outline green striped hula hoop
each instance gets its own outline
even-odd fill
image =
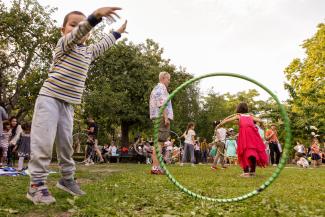
[[[214,202],[223,203],[236,202],[244,200],[254,196],[258,194],[264,190],[274,182],[279,175],[283,169],[286,163],[288,156],[289,150],[291,146],[291,136],[290,121],[288,117],[287,113],[284,107],[280,102],[277,96],[270,90],[266,87],[260,83],[248,77],[238,74],[220,72],[222,73],[212,73],[203,75],[189,80],[185,82],[176,88],[168,97],[164,105],[160,108],[159,115],[154,124],[154,143],[155,149],[161,168],[165,171],[166,175],[171,182],[183,192],[194,198]],[[216,198],[204,196],[193,192],[189,190],[177,181],[169,171],[163,161],[163,158],[159,150],[158,137],[159,126],[161,117],[164,110],[167,106],[168,101],[170,101],[177,93],[191,84],[201,79],[215,76],[219,76],[234,77],[246,80],[257,85],[269,93],[276,102],[279,108],[281,116],[284,122],[286,135],[285,141],[285,145],[283,151],[281,160],[273,174],[260,186],[256,189],[250,192],[240,196],[231,198]]]

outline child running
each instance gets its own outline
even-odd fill
[[[258,122],[262,122],[260,119],[248,114],[248,107],[246,103],[242,102],[237,107],[237,113],[240,113],[232,117],[228,118],[222,121],[217,127],[219,127],[224,124],[235,120],[239,120],[239,134],[237,142],[238,146],[237,147],[237,153],[239,164],[243,168],[244,173],[240,176],[245,177],[255,176],[256,165],[264,167],[268,164],[268,159],[267,155],[265,151],[265,146],[256,126],[254,125],[254,121]]]
[[[75,196],[80,196],[85,194],[76,182],[74,178],[75,169],[75,164],[72,157],[73,153],[73,142],[72,138],[73,124],[73,104],[80,104],[83,91],[85,87],[85,82],[90,64],[94,60],[112,46],[126,29],[126,22],[116,31],[105,35],[98,43],[87,46],[84,43],[93,27],[100,23],[103,17],[108,17],[113,19],[113,15],[117,16],[116,11],[122,9],[117,7],[104,7],[98,9],[86,18],[82,12],[76,11],[70,12],[65,16],[61,30],[62,36],[59,40],[54,51],[54,55],[53,64],[49,72],[49,76],[45,81],[36,100],[31,130],[31,159],[28,166],[30,171],[31,178],[27,198],[35,204],[50,204],[55,202],[55,198],[50,194],[46,185],[47,177],[49,173],[49,165],[51,161],[53,144],[55,141],[59,164],[62,177],[55,186]]]

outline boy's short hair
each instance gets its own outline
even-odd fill
[[[63,26],[61,27],[65,27],[66,23],[67,24],[69,16],[72,14],[82,15],[82,16],[86,17],[85,14],[79,11],[71,11],[73,12],[69,12],[69,13],[65,15],[63,23]]]
[[[159,80],[160,80],[167,75],[171,76],[170,75],[168,72],[164,71],[163,71],[159,73]]]

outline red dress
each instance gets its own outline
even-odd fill
[[[252,156],[255,157],[257,165],[263,167],[268,164],[268,157],[266,153],[266,148],[256,126],[253,121],[253,118],[249,115],[240,115],[239,122],[239,134],[237,142],[238,145],[237,150],[238,161],[243,169],[250,165],[250,162],[248,158]]]

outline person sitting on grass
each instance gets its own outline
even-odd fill
[[[298,161],[301,157],[305,157],[306,156],[305,152],[305,148],[303,144],[302,143],[301,144],[299,140],[298,142],[297,140],[296,145],[294,148],[295,152],[296,150],[295,155],[295,160]]]

